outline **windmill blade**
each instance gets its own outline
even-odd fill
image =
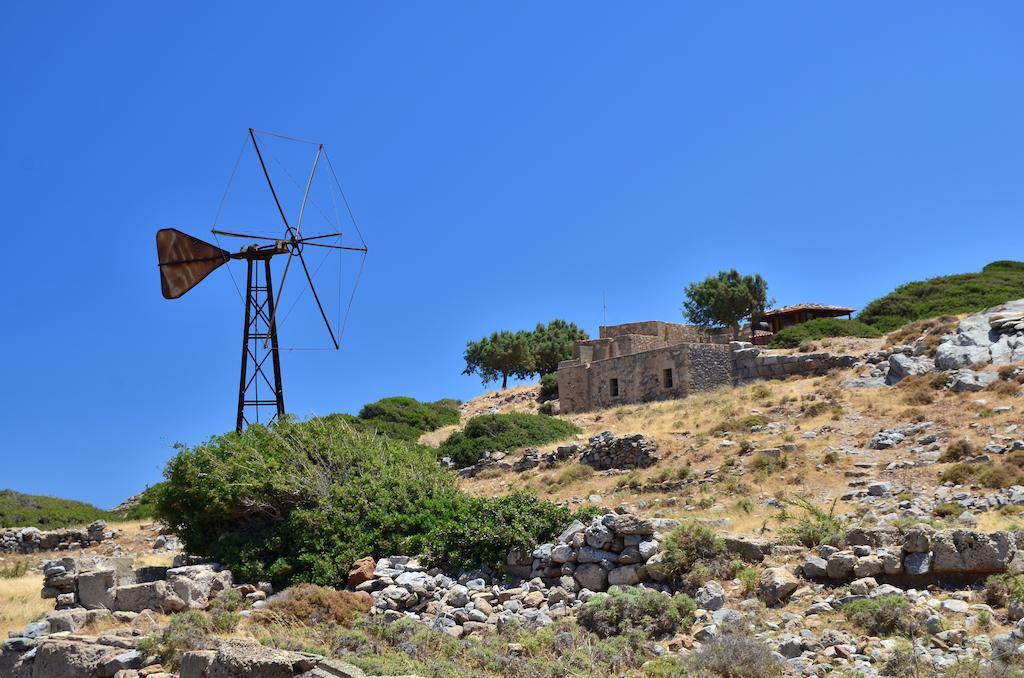
[[[305,274],[309,287],[330,335],[333,344],[336,349],[341,348],[336,338],[332,327],[317,293],[313,280],[300,249],[297,254]]]
[[[158,265],[160,269],[162,294],[167,299],[177,299],[194,287],[213,271],[228,261],[231,257],[230,253],[220,248],[174,229],[160,229],[156,235]]]
[[[259,163],[268,186],[279,213],[286,228],[286,232],[290,232],[291,228],[277,194],[263,158],[262,152],[257,141],[253,128],[249,128],[249,134],[256,152]]]

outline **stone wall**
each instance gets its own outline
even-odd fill
[[[559,391],[560,411],[566,413],[611,407],[623,404],[682,398],[690,393],[732,383],[730,351],[729,346],[716,344],[680,344],[602,360],[577,363],[567,361],[559,367]]]
[[[0,529],[0,552],[9,553],[35,553],[43,551],[60,551],[82,549],[112,538],[112,533],[107,531],[105,522],[95,521],[85,528],[65,529],[49,531],[42,531],[34,527]]]
[[[852,366],[857,360],[851,356],[836,356],[827,352],[799,354],[765,354],[762,349],[746,342],[733,342],[729,345],[733,348],[732,354],[734,375],[737,385],[760,379],[784,378],[794,375],[818,375],[823,374],[834,368]]]
[[[92,610],[104,609],[114,612],[140,612],[147,609],[171,614],[186,609],[204,609],[218,593],[232,587],[232,573],[213,564],[182,564],[177,567],[149,567],[133,568],[131,557],[88,557],[76,559],[71,557],[43,562],[42,566],[44,578],[43,598],[55,598],[57,610],[81,608]]]
[[[849,367],[856,363],[854,356],[839,356],[825,352],[802,354],[783,354],[767,353],[747,342],[731,342],[727,345],[708,343],[681,343],[620,355],[611,355],[608,347],[591,346],[596,342],[628,340],[628,347],[647,345],[633,340],[640,335],[618,335],[613,339],[592,340],[578,344],[575,359],[563,362],[558,366],[560,413],[572,413],[636,403],[682,398],[692,393],[764,379],[784,378],[794,375],[820,375],[834,368]],[[644,337],[656,341],[663,341],[657,337]]]

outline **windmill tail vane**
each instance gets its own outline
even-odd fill
[[[305,287],[300,292],[310,291],[329,335],[333,349],[338,350],[344,325],[339,322],[338,334],[332,326],[314,283],[315,272],[311,272],[303,252],[307,247],[344,252],[358,252],[364,259],[368,249],[359,234],[360,246],[340,245],[341,231],[304,236],[300,229],[321,158],[327,158],[322,144],[318,144],[295,223],[290,223],[270,175],[255,131],[250,128],[248,138],[256,154],[262,174],[284,228],[281,238],[212,228],[213,235],[246,239],[252,243],[232,252],[173,228],[159,229],[156,239],[162,296],[167,299],[179,299],[215,270],[232,260],[246,261],[246,288],[241,363],[236,416],[236,430],[241,431],[247,424],[261,422],[261,412],[272,411],[263,421],[281,420],[285,412],[278,334],[281,295],[293,261],[297,258],[303,273]],[[271,260],[277,256],[287,256],[275,297]],[[349,309],[360,279],[357,274],[349,301]],[[339,193],[340,187],[328,160],[327,165]],[[340,313],[340,283],[339,279],[339,317]]]

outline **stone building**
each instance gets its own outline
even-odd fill
[[[762,355],[761,349],[744,342],[730,342],[727,335],[709,334],[695,326],[654,321],[599,327],[599,338],[579,341],[574,348],[573,358],[560,363],[558,371],[560,411],[564,413],[580,412],[625,404],[682,398],[692,393],[767,378],[781,378],[795,374],[822,373],[833,367],[849,364],[849,359],[825,353],[793,355]]]

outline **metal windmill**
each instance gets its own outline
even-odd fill
[[[174,229],[160,229],[156,235],[162,293],[165,299],[177,299],[194,287],[213,271],[231,260],[245,261],[247,269],[241,364],[237,405],[236,430],[241,431],[246,424],[260,422],[262,410],[273,408],[273,413],[262,418],[267,423],[283,416],[285,410],[278,335],[278,312],[284,285],[293,262],[296,258],[305,276],[305,289],[309,289],[326,327],[334,350],[339,349],[344,326],[340,320],[340,279],[339,284],[339,320],[337,333],[329,320],[303,252],[306,247],[361,253],[359,273],[368,250],[352,218],[360,246],[342,245],[342,231],[303,235],[302,225],[314,180],[324,161],[337,190],[341,189],[322,144],[315,144],[316,150],[295,219],[290,221],[272,180],[255,130],[250,128],[239,162],[251,143],[267,186],[283,226],[283,235],[278,238],[252,234],[220,230],[215,225],[211,231],[219,242],[217,235],[257,241],[232,252]],[[275,297],[270,260],[279,255],[287,257]],[[348,302],[350,310],[359,277],[357,273]],[[279,138],[301,141],[273,134]]]

